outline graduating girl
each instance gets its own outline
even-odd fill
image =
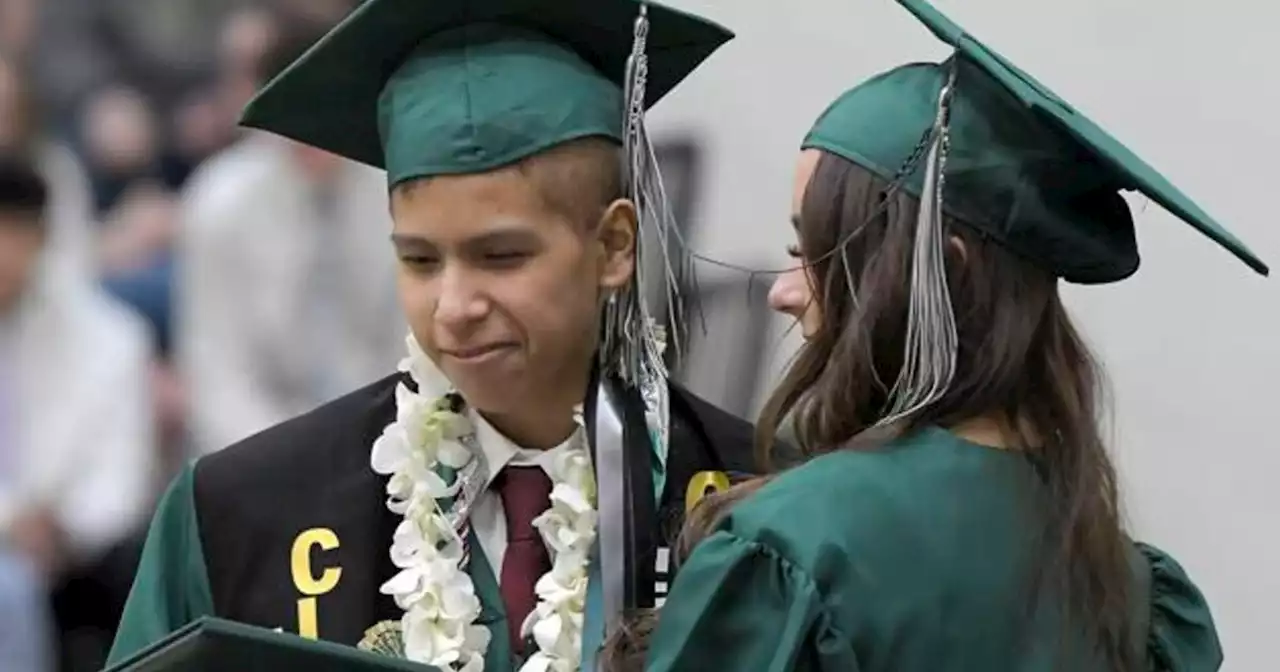
[[[770,303],[798,318],[807,342],[764,412],[759,431],[768,438],[789,413],[809,460],[766,481],[752,481],[720,496],[686,523],[682,565],[660,617],[640,619],[609,642],[602,667],[667,672],[678,670],[904,672],[1099,670],[1198,672],[1217,669],[1223,657],[1208,606],[1182,568],[1164,552],[1131,540],[1122,528],[1115,472],[1098,423],[1100,372],[1062,305],[1059,283],[1110,283],[1130,276],[1139,265],[1132,216],[1119,191],[1136,187],[1265,275],[1265,265],[1150,167],[1047,90],[920,0],[900,0],[957,52],[944,63],[908,64],[873,78],[843,95],[822,115],[804,141],[796,178],[794,218],[802,267],[778,279]]]

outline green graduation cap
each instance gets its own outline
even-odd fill
[[[507,165],[569,140],[596,135],[623,141],[625,75],[634,40],[634,25],[641,3],[637,0],[367,0],[270,83],[247,105],[241,124],[269,131],[387,171],[390,185],[434,175],[479,173]],[[732,36],[727,29],[695,16],[648,1],[646,106],[655,103]]]
[[[940,95],[955,70],[949,117],[949,143],[945,165],[944,208],[946,212],[1073,283],[1102,283],[1122,280],[1136,271],[1139,261],[1132,216],[1119,191],[1139,190],[1265,276],[1270,269],[1253,252],[1148,164],[1025,72],[995,53],[923,0],[897,0],[957,53],[946,62],[905,65],[873,78],[844,94],[822,114],[802,146],[832,152],[889,180],[901,179],[903,188],[918,196],[923,192],[923,169],[899,175],[935,122]]]

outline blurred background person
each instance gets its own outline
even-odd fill
[[[149,511],[154,450],[152,404],[147,375],[150,342],[142,321],[96,286],[54,261],[59,251],[48,245],[47,190],[35,164],[25,157],[8,156],[0,160],[0,418],[0,537],[7,553],[20,556],[36,569],[40,585],[56,597],[82,576],[112,572],[102,563],[131,536]],[[91,618],[90,607],[107,609],[123,600],[119,590],[128,590],[128,571],[117,581],[96,582],[108,589],[76,609],[81,618]]]
[[[394,258],[389,245],[390,225],[386,183],[383,173],[269,134],[249,133],[197,170],[182,194],[179,280],[175,288],[177,314],[176,349],[189,392],[190,424],[198,451],[217,450],[378,378],[396,365],[406,329],[394,299]],[[282,37],[259,64],[256,81],[262,83],[308,48],[330,24],[292,15],[278,24]]]
[[[46,557],[50,555],[37,523],[24,521],[26,513],[20,513],[16,489],[20,486],[19,461],[23,459],[19,442],[16,362],[11,360],[10,329],[11,317],[34,272],[48,235],[43,213],[48,201],[46,185],[29,162],[0,157],[0,625],[0,663],[14,672],[39,672],[48,668],[53,650],[52,624],[44,591],[49,577],[42,572],[47,566]]]
[[[86,102],[75,129],[86,168],[92,180],[95,213],[101,221],[130,190],[145,182],[163,182],[160,128],[155,110],[140,90],[124,83],[114,82],[103,86],[93,92]]]
[[[47,213],[49,232],[48,245],[58,251],[53,262],[67,265],[68,269],[87,277],[91,276],[96,235],[92,194],[88,178],[82,163],[67,143],[59,138],[46,124],[20,51],[0,49],[0,152],[26,155],[33,159],[49,183],[49,207]],[[21,2],[26,0],[0,0],[0,4],[11,2]]]

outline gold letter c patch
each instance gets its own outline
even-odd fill
[[[315,546],[327,551],[337,549],[340,545],[338,537],[332,530],[325,528],[312,528],[303,532],[295,539],[291,551],[291,573],[295,587],[304,597],[298,601],[299,636],[313,639],[318,638],[318,630],[317,597],[333,590],[339,582],[342,571],[340,567],[326,567],[317,579],[311,560],[311,551]]]

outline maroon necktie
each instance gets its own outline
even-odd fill
[[[533,520],[549,508],[552,481],[539,466],[507,466],[499,474],[493,485],[501,497],[507,525],[507,546],[502,562],[500,582],[500,590],[504,601],[513,651],[518,655],[523,652],[523,642],[519,632],[523,623],[536,604],[535,585],[541,576],[551,569],[550,556],[538,532],[533,525]]]

